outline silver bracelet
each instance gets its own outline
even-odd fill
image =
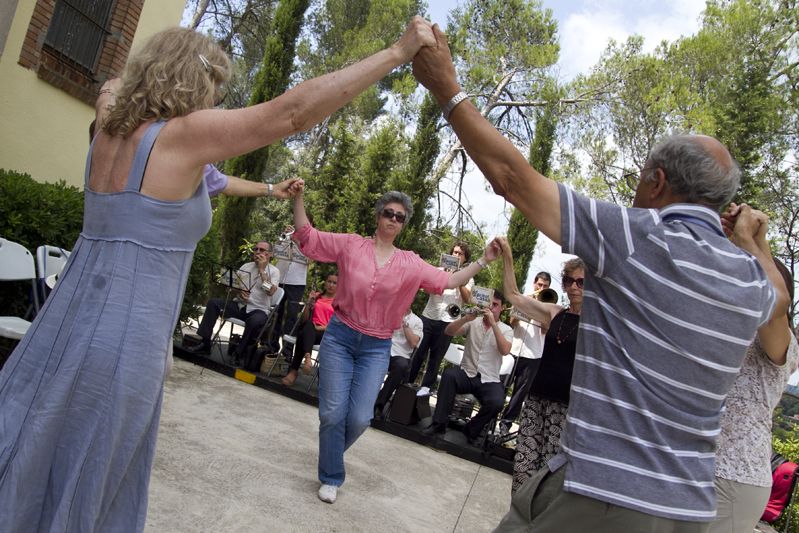
[[[267,197],[272,197],[273,195],[273,186],[270,182],[268,185],[267,193],[268,191]]]
[[[445,106],[442,111],[443,116],[445,120],[449,121],[449,118],[454,108],[463,101],[468,98],[467,94],[461,91],[454,95],[448,102]]]
[[[482,257],[480,257],[476,262],[480,267],[482,269],[486,268],[488,264],[487,261],[484,256]]]

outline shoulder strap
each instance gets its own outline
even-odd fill
[[[90,178],[92,158],[93,150],[97,136],[96,134],[95,137],[91,140],[89,149],[87,155],[85,167],[84,178],[84,189],[88,189],[89,178]]]
[[[130,191],[139,191],[141,188],[142,181],[149,157],[155,141],[162,128],[166,123],[165,121],[157,121],[148,126],[143,137],[137,147],[133,162],[130,169],[125,190]]]

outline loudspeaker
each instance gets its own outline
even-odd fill
[[[392,401],[389,416],[391,421],[405,425],[412,425],[418,423],[422,418],[430,417],[429,396],[417,397],[416,395],[418,388],[410,384],[404,384],[397,388]]]

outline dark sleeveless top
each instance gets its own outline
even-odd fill
[[[576,343],[580,316],[563,310],[553,318],[547,332],[540,365],[530,387],[529,395],[557,401],[568,405],[571,380],[576,349]],[[562,340],[560,345],[558,339]]]

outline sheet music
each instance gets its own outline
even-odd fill
[[[220,268],[214,281],[229,288],[249,290],[253,288],[255,282],[252,279],[251,273],[249,271],[241,270],[220,264],[217,264]]]

